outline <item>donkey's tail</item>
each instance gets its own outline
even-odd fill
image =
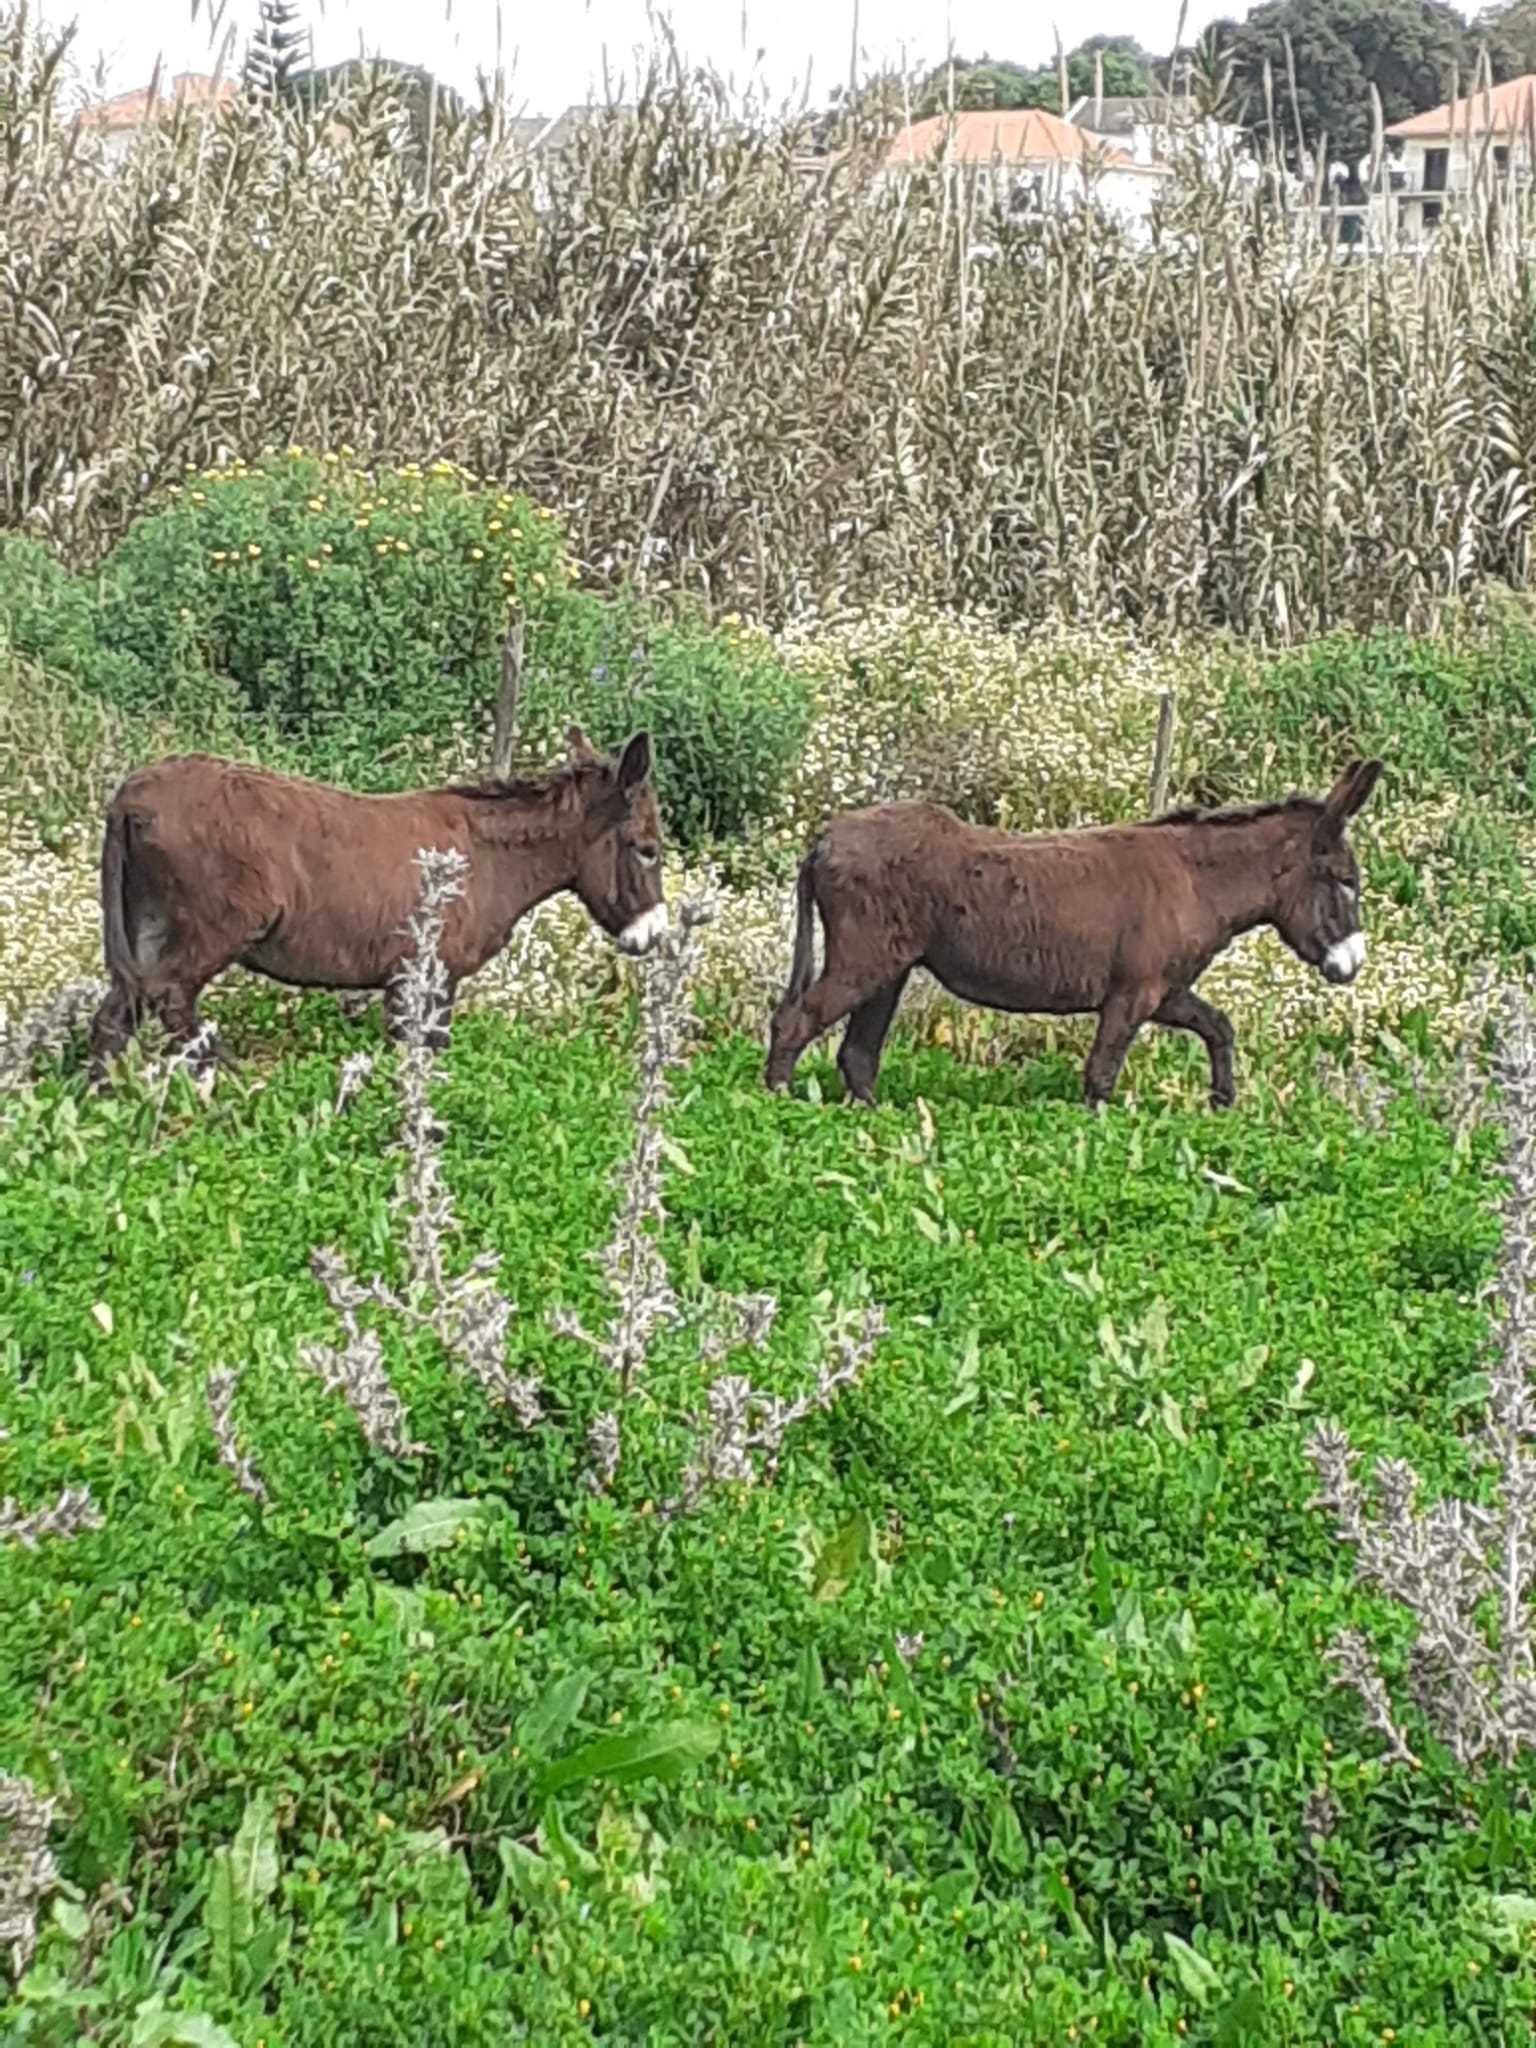
[[[128,851],[127,844],[128,820],[122,811],[114,807],[107,815],[101,859],[101,897],[104,961],[109,976],[122,993],[136,1002],[141,992],[139,969],[127,928],[125,888]]]
[[[800,867],[796,888],[797,917],[790,977],[784,999],[786,1003],[801,1000],[808,989],[814,976],[815,902],[815,868],[822,849],[818,841]]]

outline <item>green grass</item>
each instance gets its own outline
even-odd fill
[[[377,1027],[343,1027],[330,1003],[245,992],[224,1007],[241,1070],[206,1109],[180,1093],[84,1102],[66,1075],[7,1105],[0,1179],[0,1491],[33,1506],[85,1478],[108,1515],[102,1532],[4,1558],[0,1763],[60,1792],[59,1858],[92,1912],[49,1927],[22,1996],[0,2014],[18,2041],[169,2039],[145,1999],[212,2016],[239,2044],[565,2042],[774,2044],[1107,2042],[1508,2043],[1529,2038],[1532,1957],[1500,1946],[1483,1901],[1522,1889],[1536,1845],[1529,1772],[1385,1771],[1352,1697],[1330,1690],[1319,1649],[1342,1619],[1377,1619],[1319,1515],[1301,1445],[1319,1414],[1461,1491],[1497,1224],[1488,1140],[1462,1155],[1411,1090],[1372,1133],[1315,1082],[1305,1050],[1278,1072],[1248,1048],[1240,1109],[1224,1118],[1161,1106],[1156,1085],[1196,1061],[1187,1045],[1139,1046],[1128,1079],[1137,1099],[1088,1120],[1068,1060],[986,1071],[897,1046],[873,1117],[845,1114],[825,1056],[784,1101],[761,1092],[756,1044],[714,1042],[679,1079],[667,1249],[682,1284],[777,1291],[784,1315],[760,1379],[799,1387],[828,1295],[882,1301],[890,1330],[866,1383],[795,1433],[779,1482],[670,1525],[648,1510],[678,1472],[674,1416],[710,1377],[681,1342],[661,1348],[614,1500],[584,1492],[569,1419],[605,1399],[601,1368],[544,1321],[555,1301],[601,1315],[593,1249],[628,1126],[626,1046],[461,1017],[441,1094],[465,1252],[495,1246],[520,1308],[508,1363],[547,1378],[554,1424],[524,1438],[414,1341],[389,1349],[396,1383],[433,1454],[408,1471],[368,1453],[349,1414],[295,1363],[301,1341],[335,1334],[307,1255],[332,1240],[362,1273],[391,1270],[392,1098],[379,1082],[340,1120],[331,1114],[338,1058]],[[544,1805],[538,1771],[598,1736],[680,1721],[718,1727],[719,1745],[668,1780],[575,1784]],[[252,1512],[215,1461],[200,1388],[211,1366],[241,1366],[240,1426],[274,1500]],[[365,1546],[415,1499],[437,1494],[491,1504],[457,1547],[383,1562]],[[276,1846],[248,1923],[230,1907],[228,1846],[260,1844],[270,1810]],[[1319,1787],[1337,1804],[1325,1839],[1304,1824]],[[909,1669],[895,1638],[924,1635]]]

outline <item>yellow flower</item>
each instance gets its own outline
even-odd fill
[[[259,544],[252,543],[247,546],[247,554],[251,560],[255,560],[261,558],[262,550]]]
[[[484,559],[484,554],[482,549],[475,547],[470,550],[470,559],[477,562]]]

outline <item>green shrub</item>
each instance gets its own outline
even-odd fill
[[[190,478],[166,503],[138,521],[102,566],[96,627],[102,649],[132,658],[158,705],[187,678],[206,702],[231,689],[244,708],[303,738],[316,760],[338,756],[331,735],[345,733],[359,772],[382,751],[480,719],[489,705],[511,597],[536,628],[566,575],[560,528],[526,500],[477,485],[447,464],[370,473],[341,458],[289,454]]]
[[[136,523],[92,580],[72,579],[36,544],[12,541],[0,555],[0,612],[14,650],[137,719],[169,718],[197,744],[239,728],[267,761],[373,788],[483,764],[510,601],[525,619],[525,686],[518,753],[524,764],[562,751],[565,726],[580,721],[599,744],[614,745],[642,722],[653,729],[669,839],[688,846],[735,836],[776,807],[805,735],[810,691],[786,673],[765,640],[695,624],[659,622],[632,599],[608,600],[574,587],[560,526],[546,508],[474,481],[447,464],[368,473],[343,456],[288,454],[191,477]]]
[[[574,718],[597,744],[610,747],[644,724],[656,739],[657,778],[669,841],[688,848],[735,839],[777,811],[805,741],[812,703],[808,685],[788,672],[765,637],[740,631],[733,620],[717,631],[698,624],[653,622],[633,600],[603,602],[573,592],[535,635],[521,723],[523,751],[546,754],[556,746],[561,726]]]
[[[1514,626],[1458,641],[1385,632],[1362,637],[1339,634],[1281,656],[1264,666],[1243,662],[1229,673],[1220,725],[1207,757],[1202,795],[1217,802],[1249,793],[1254,778],[1318,790],[1333,780],[1344,761],[1356,754],[1381,755],[1399,796],[1426,796],[1450,789],[1527,815],[1536,809],[1529,766],[1536,746],[1536,632]]]

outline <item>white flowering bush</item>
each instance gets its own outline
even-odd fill
[[[1173,692],[1178,714],[1170,786],[1175,793],[1213,721],[1219,700],[1209,644],[1150,649],[1121,626],[1008,629],[984,612],[957,617],[933,606],[913,604],[795,624],[780,639],[781,654],[790,670],[812,683],[817,699],[811,729],[789,797],[788,823],[812,830],[829,811],[890,799],[943,801],[974,821],[1033,831],[1145,815],[1161,695]]]

